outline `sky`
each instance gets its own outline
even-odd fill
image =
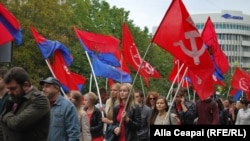
[[[146,26],[150,31],[151,33],[152,28],[159,25],[162,19],[170,5],[172,1],[173,0],[104,0],[109,3],[111,7],[115,5],[116,7],[125,9],[125,11],[130,11],[129,18],[129,19],[133,20],[135,25],[140,27],[142,28]],[[221,12],[222,10],[226,10],[241,11],[245,14],[246,14],[250,15],[250,0],[183,0],[183,2],[186,7],[186,8],[190,14],[210,13]]]

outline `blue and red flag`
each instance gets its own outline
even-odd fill
[[[222,81],[225,79],[221,71],[217,65],[214,60],[214,56],[212,55],[211,54],[211,59],[214,65],[214,67],[215,69],[213,74],[212,77],[214,81],[214,85],[215,84],[222,86],[225,86],[225,83]]]
[[[65,59],[67,66],[70,66],[73,61],[73,57],[72,57],[68,48],[64,45],[58,41],[54,41],[46,39],[38,33],[34,27],[30,27],[30,29],[34,37],[37,44],[44,59],[47,59],[54,54],[54,53],[58,48],[62,53],[64,59]]]
[[[37,32],[34,27],[30,27],[30,29],[33,35],[42,55],[44,59],[48,59],[51,56],[55,57],[54,58],[52,65],[51,63],[50,65],[56,78],[61,82],[63,90],[67,93],[71,90],[81,90],[86,81],[86,79],[82,76],[78,74],[74,73],[70,71],[69,66],[72,64],[73,58],[70,53],[69,49],[61,43],[57,41],[48,40],[46,39]]]
[[[243,91],[241,90],[236,89],[232,89],[230,92],[230,95],[234,97],[232,98],[236,101],[240,100],[241,96],[242,98]]]
[[[74,29],[76,34],[76,35],[80,42],[84,50],[85,51],[87,52],[92,61],[92,64],[94,72],[93,72],[96,76],[113,79],[114,80],[120,82],[126,82],[131,83],[132,81],[132,80],[131,76],[127,73],[115,67],[108,64],[104,63],[101,61],[99,59],[95,54],[95,52],[89,49],[89,47],[85,44],[84,37],[82,36],[86,36],[83,34],[81,34],[86,32],[82,31],[81,31],[76,28]],[[94,42],[95,38],[92,38],[93,42]],[[106,45],[101,45],[104,46],[108,46]],[[99,48],[97,45],[96,48]],[[99,36],[98,36],[99,38],[101,37]],[[114,54],[116,52],[115,50]]]
[[[203,30],[201,34],[201,36],[203,40],[208,47],[209,53],[213,56],[213,60],[217,66],[223,76],[230,68],[229,63],[227,57],[221,49],[218,41],[216,33],[214,27],[214,25],[210,17],[209,16],[206,22]]]
[[[213,78],[215,82],[215,84],[218,84],[224,86],[226,85],[223,82],[224,78],[223,76],[229,69],[229,64],[228,60],[226,56],[223,52],[220,47],[214,27],[213,22],[212,22],[210,17],[209,16],[207,20],[201,35],[201,36],[203,40],[207,46],[215,69],[213,74]]]
[[[92,56],[91,59],[92,57],[92,64],[94,71],[95,75],[100,77],[109,78],[119,82],[127,83],[131,83],[132,81],[132,80],[131,76],[127,73],[117,69],[114,67],[104,63],[99,60],[96,56]]]
[[[17,45],[21,45],[22,43],[22,32],[20,24],[13,14],[10,12],[9,11],[4,5],[0,3],[0,23],[2,26],[4,26],[0,28],[1,34],[4,33],[6,33],[6,29],[9,33],[13,37],[12,40],[14,39],[17,44]],[[3,31],[3,27],[6,28]],[[2,42],[1,40],[3,39],[0,39],[0,43]],[[6,38],[9,38],[7,35]]]
[[[78,33],[82,41],[86,46],[86,48],[96,54],[100,61],[104,62],[105,63],[116,67],[120,67],[120,65],[119,60],[115,57],[115,53],[119,50],[118,46],[120,41],[114,37],[112,36],[99,34],[91,32],[83,31],[78,31]]]
[[[4,27],[2,23],[0,23],[0,33],[1,31],[0,38],[0,45],[2,45],[12,41],[13,39],[13,37],[5,27],[5,25]]]

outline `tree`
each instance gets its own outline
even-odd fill
[[[7,0],[2,3],[14,14],[21,24],[23,35],[23,44],[18,48],[14,43],[13,52],[13,58],[10,67],[15,66],[20,66],[25,68],[30,73],[33,84],[39,86],[39,80],[50,75],[51,74],[34,40],[29,28],[32,24],[39,32],[42,35],[47,39],[60,41],[69,48],[74,59],[73,63],[70,67],[71,71],[81,74],[87,78],[87,83],[82,93],[88,92],[88,88],[90,75],[90,67],[88,61],[80,44],[76,37],[72,27],[75,26],[79,29],[102,34],[111,35],[121,40],[122,24],[125,21],[130,28],[139,51],[142,56],[145,54],[146,48],[150,45],[151,36],[147,28],[142,29],[135,25],[131,19],[129,19],[129,11],[126,11],[124,8],[112,7],[105,1],[101,0],[68,0],[64,3],[59,4],[58,1],[45,0],[41,1],[34,0],[20,1],[11,1]],[[151,45],[150,49],[150,53],[147,54],[145,60],[154,66],[162,75],[164,79],[150,79],[150,90],[156,90],[163,94],[164,93],[168,92],[167,87],[171,85],[166,81],[166,77],[172,65],[172,61],[170,55],[154,45]],[[105,79],[101,78],[98,78],[98,82],[101,87],[105,86]],[[141,89],[140,81],[136,81],[135,86],[136,89]],[[94,87],[93,89],[94,93],[96,91]],[[134,76],[135,72],[131,75]]]

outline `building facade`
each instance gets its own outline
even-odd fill
[[[204,26],[206,21],[209,16],[214,24],[215,30],[216,31],[220,46],[223,51],[226,55],[230,64],[231,67],[236,65],[241,68],[246,70],[250,70],[250,15],[243,14],[241,11],[227,11],[225,10],[220,13],[212,13],[196,14],[192,14],[191,16],[193,20],[200,32],[202,32]]]

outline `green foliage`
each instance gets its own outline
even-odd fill
[[[58,5],[58,1],[48,0],[39,1],[35,0],[29,0],[24,2],[20,1],[3,1],[4,5],[14,14],[21,24],[23,35],[23,44],[19,47],[14,44],[13,55],[13,60],[9,66],[20,66],[25,68],[30,74],[34,84],[39,87],[38,83],[40,79],[51,75],[50,71],[41,54],[30,31],[30,26],[34,26],[42,36],[50,40],[58,40],[69,48],[74,59],[72,66],[70,66],[71,71],[78,73],[87,78],[87,82],[82,92],[85,93],[89,91],[90,79],[90,66],[86,56],[72,28],[74,26],[82,30],[102,34],[111,35],[121,40],[122,30],[122,24],[124,21],[128,25],[133,36],[138,49],[142,58],[147,53],[145,59],[161,73],[162,77],[161,79],[150,79],[150,88],[143,87],[146,91],[151,90],[155,90],[164,95],[168,92],[170,85],[166,78],[172,67],[172,59],[169,54],[153,44],[150,44],[151,36],[147,28],[141,29],[134,24],[133,20],[129,19],[129,11],[126,11],[124,8],[112,7],[105,1],[101,0],[68,0],[66,3]],[[106,83],[106,79],[102,78],[97,78],[99,87],[105,87]],[[139,76],[135,82],[135,89],[142,89]],[[94,80],[92,82],[92,91],[96,91]],[[132,75],[134,77],[136,72],[132,71]],[[146,51],[149,46],[148,53]]]

